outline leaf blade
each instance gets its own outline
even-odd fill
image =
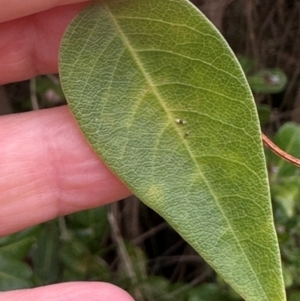
[[[116,174],[148,205],[160,214],[247,300],[285,300],[280,270],[279,257],[270,204],[267,178],[259,133],[258,122],[251,94],[240,68],[226,43],[207,20],[188,1],[150,1],[133,0],[129,1],[114,1],[86,9],[85,22],[75,21],[73,34],[66,33],[61,54],[61,71],[62,83],[74,115],[90,143]],[[74,45],[81,54],[70,55],[63,47],[80,38],[80,30],[85,33],[84,46]],[[82,75],[82,83],[72,81],[74,70]],[[260,270],[270,271],[274,275],[272,281],[265,281],[266,274]],[[258,242],[252,243],[252,233],[259,233]],[[87,71],[81,64],[89,61],[91,68]],[[82,105],[81,98],[89,97],[89,103]],[[268,245],[272,245],[272,252],[267,252]],[[101,45],[100,55],[95,45]],[[227,253],[229,257],[228,262],[223,258]],[[99,87],[96,93],[93,89],[93,85]],[[74,60],[81,63],[74,65]],[[256,216],[264,218],[259,221]],[[197,224],[197,230],[192,229]],[[247,183],[243,180],[247,176]]]

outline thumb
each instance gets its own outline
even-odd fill
[[[47,300],[56,301],[80,301],[84,300],[89,301],[133,301],[133,298],[127,293],[121,289],[111,284],[98,282],[71,282],[69,283],[65,283],[52,285],[31,289],[26,289],[0,293],[0,297],[1,301],[17,301],[19,300],[28,301],[32,300],[37,301],[43,301]]]
[[[0,11],[0,22],[4,22],[22,17],[34,14],[43,11],[59,6],[78,3],[83,2],[90,1],[88,0],[50,0],[46,1],[34,0],[29,0],[25,1],[21,0],[1,0],[1,5],[2,9]]]

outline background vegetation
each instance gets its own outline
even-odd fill
[[[112,282],[128,290],[138,301],[167,300],[197,301],[206,300],[220,301],[241,300],[187,244],[156,214],[134,197],[130,197],[115,204],[67,216],[4,238],[0,238],[0,290],[5,290],[36,286],[65,281],[80,280],[92,280]],[[300,4],[298,0],[197,0],[193,1],[212,21],[221,31],[240,60],[255,96],[263,130],[267,135],[273,137],[277,144],[296,156],[300,157],[300,70]],[[280,243],[285,280],[289,301],[300,300],[300,179],[299,170],[266,151],[276,227]],[[0,115],[46,108],[65,104],[57,76],[38,76],[30,81],[11,84],[0,87]]]

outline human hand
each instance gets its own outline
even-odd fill
[[[7,235],[33,225],[73,212],[98,206],[121,199],[130,195],[130,191],[106,167],[98,158],[86,142],[67,107],[62,107],[15,115],[8,115],[0,118],[0,208],[0,236]],[[27,79],[39,74],[56,73],[58,69],[58,52],[60,40],[65,29],[72,19],[88,2],[78,3],[83,0],[50,0],[46,1],[34,0],[0,0],[1,7],[0,14],[0,84]],[[96,300],[107,301],[111,300],[132,301],[131,297],[120,289],[112,285],[103,283],[68,283],[26,290],[0,293],[1,301],[28,300]]]

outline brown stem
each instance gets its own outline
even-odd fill
[[[300,167],[300,159],[296,158],[289,154],[284,151],[277,146],[266,136],[262,133],[262,139],[265,145],[269,148],[276,154],[283,159],[293,164],[298,167]]]

